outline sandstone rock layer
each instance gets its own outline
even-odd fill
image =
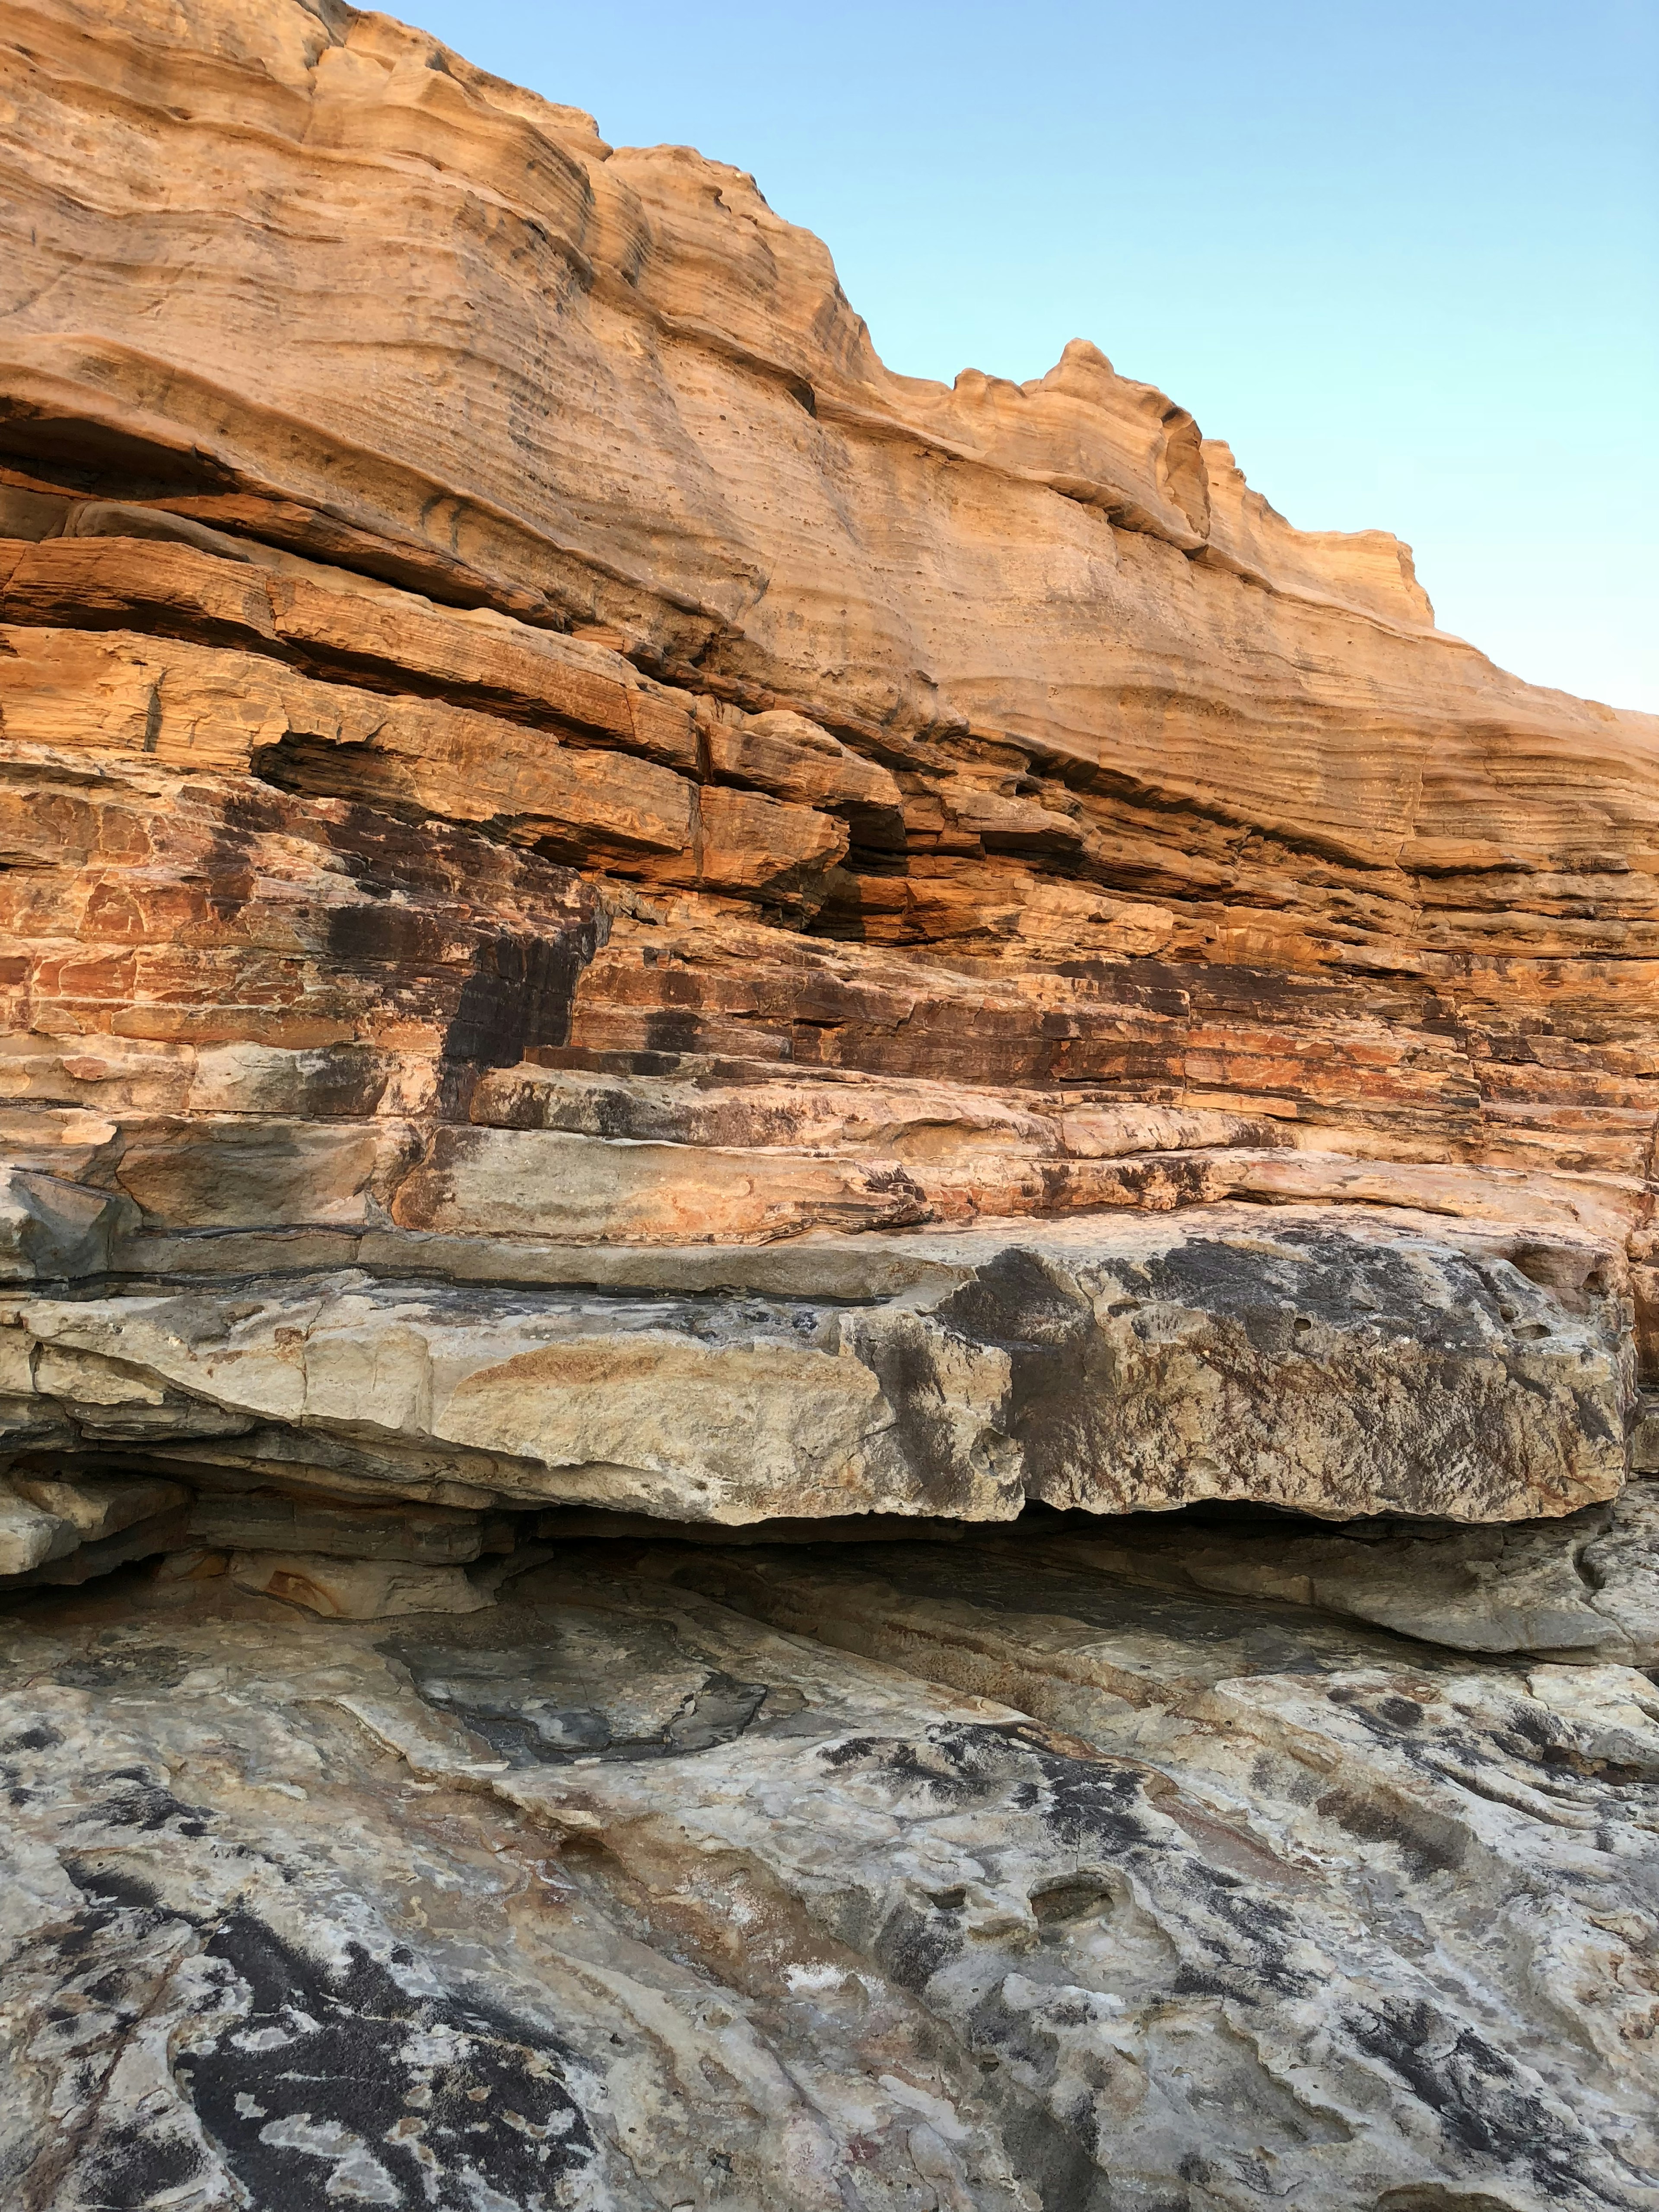
[[[0,24],[0,2197],[29,2212],[1654,2212],[1659,1771],[1659,722],[1526,687],[1440,630],[1398,541],[1293,530],[1178,405],[1079,342],[1035,382],[890,374],[817,240],[778,219],[750,178],[680,149],[612,149],[587,118],[486,76],[419,32],[328,0],[18,0]]]
[[[681,149],[613,150],[586,117],[504,84],[390,19],[289,0],[90,10],[53,1],[8,18],[0,393],[3,1250],[9,1439],[19,1468],[244,1485],[247,1472],[484,1508],[544,1500],[726,1520],[862,1511],[1011,1516],[1030,1498],[1108,1511],[1218,1497],[1484,1521],[1569,1512],[1617,1492],[1654,1361],[1659,724],[1522,686],[1442,632],[1396,541],[1292,530],[1180,407],[1081,343],[1028,386],[965,372],[950,389],[885,371],[819,242],[775,217],[750,179]]]

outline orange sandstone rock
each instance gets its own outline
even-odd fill
[[[1659,1074],[1659,722],[1526,687],[1442,632],[1397,540],[1292,530],[1183,410],[1079,341],[1044,379],[927,384],[884,369],[819,242],[774,216],[750,179],[679,149],[612,150],[586,117],[505,85],[390,18],[281,0],[98,11],[27,0],[12,11],[0,156],[0,1133],[12,1178],[0,1225],[19,1389],[9,1451],[193,1466],[205,1482],[293,1467],[313,1486],[590,1502],[713,1519],[872,1510],[1006,1516],[1030,1496],[1105,1510],[1215,1495],[1482,1520],[1568,1511],[1618,1489],[1641,1379],[1659,1381],[1652,1194]],[[255,1360],[222,1349],[298,1274],[316,1286]],[[97,1276],[97,1327],[47,1390],[69,1285]],[[447,1278],[470,1286],[448,1334],[422,1301]],[[356,1331],[375,1382],[340,1382],[337,1345]],[[137,1328],[159,1281],[174,1321]]]

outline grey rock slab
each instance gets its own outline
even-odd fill
[[[91,1188],[20,1166],[0,1166],[0,1282],[70,1279],[109,1268],[115,1242],[137,1218],[137,1208],[121,1194]]]
[[[974,2208],[1374,2212],[1451,2204],[1624,2212],[1656,2201],[1650,1952],[1659,1911],[1659,1698],[1635,1670],[1471,1662],[1298,1608],[1065,1576],[1005,1540],[792,1553],[592,1543],[506,1581],[493,1612],[375,1625],[300,1620],[219,1583],[125,1601],[35,1596],[0,1649],[14,1834],[32,1856],[0,1992],[8,2032],[9,2185],[23,2212],[111,2201],[135,2173],[219,2201],[474,2204],[465,2162],[513,2207]],[[689,1743],[672,1732],[706,1698],[708,1725]]]
[[[1590,1606],[1609,1621],[1614,1631],[1603,1647],[1606,1656],[1620,1658],[1638,1668],[1659,1667],[1659,1480],[1640,1480],[1629,1485],[1607,1515],[1606,1529],[1593,1535],[1583,1551],[1579,1566],[1591,1586]]]
[[[1348,1616],[1455,1649],[1492,1653],[1530,1653],[1648,1666],[1659,1662],[1659,1483],[1638,1480],[1613,1500],[1563,1518],[1479,1528],[1387,1519],[1352,1523],[1328,1534],[1265,1517],[1229,1524],[1127,1517],[1105,1535],[1079,1515],[1060,1532],[1033,1533],[1034,1553],[1063,1571],[1100,1572],[1160,1587],[1253,1595]]]
[[[1212,1698],[1218,1686],[1265,1673],[1319,1675],[1425,1656],[1382,1632],[1283,1604],[1155,1587],[1044,1558],[1039,1549],[1012,1536],[949,1547],[913,1542],[725,1550],[683,1543],[573,1547],[596,1562],[618,1553],[644,1577],[661,1577],[813,1641],[986,1696],[1073,1735],[1151,1753],[1193,1721],[1221,1718]]]
[[[853,1296],[860,1239],[817,1248],[836,1293],[634,1291],[391,1282],[364,1272],[13,1302],[13,1371],[58,1413],[108,1435],[198,1439],[216,1422],[245,1436],[256,1425],[326,1440],[347,1463],[404,1462],[410,1481],[469,1480],[489,1493],[719,1522],[882,1511],[1006,1521],[1030,1498],[1108,1514],[1211,1498],[1252,1499],[1336,1518],[1389,1511],[1483,1522],[1565,1513],[1615,1493],[1624,1479],[1630,1378],[1619,1300],[1612,1291],[1551,1289],[1498,1253],[1346,1209],[1219,1207],[863,1239],[870,1291]],[[792,1280],[810,1281],[813,1252],[796,1250]]]

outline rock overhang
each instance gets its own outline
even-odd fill
[[[369,1271],[82,1287],[76,1295],[15,1297],[5,1311],[21,1436],[45,1419],[81,1427],[89,1447],[122,1429],[124,1402],[150,1437],[128,1449],[236,1464],[247,1449],[225,1431],[285,1431],[297,1459],[307,1438],[468,1480],[503,1503],[581,1504],[731,1522],[863,1511],[1006,1520],[1030,1500],[1110,1513],[1248,1498],[1332,1518],[1379,1511],[1480,1521],[1565,1513],[1616,1492],[1624,1479],[1632,1383],[1617,1285],[1566,1296],[1531,1279],[1498,1248],[1344,1208],[1220,1207],[806,1240],[778,1247],[607,1253],[616,1268],[567,1247],[560,1285],[493,1282]]]

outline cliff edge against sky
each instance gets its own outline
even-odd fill
[[[0,132],[0,1572],[15,1844],[0,1985],[13,2090],[0,2170],[28,2210],[311,2204],[988,2212],[1631,2212],[1655,2203],[1651,2036],[1659,1521],[1659,722],[1527,687],[1443,633],[1397,540],[1292,530],[1182,408],[1079,340],[1036,382],[890,375],[817,240],[775,217],[749,177],[681,149],[611,149],[587,117],[483,75],[416,30],[322,0],[21,1],[6,14]]]
[[[1481,1518],[1563,1511],[1618,1488],[1632,1409],[1632,1311],[1651,1312],[1658,724],[1522,686],[1434,625],[1402,546],[1291,530],[1179,407],[1078,343],[1040,383],[922,384],[884,371],[818,241],[775,218],[748,178],[679,149],[613,152],[584,117],[484,76],[416,31],[293,5],[27,11],[9,139],[3,713],[19,846],[5,890],[17,1279],[98,1277],[101,1296],[19,1296],[13,1326],[51,1352],[29,1416],[78,1441],[75,1373],[130,1376],[204,1468],[294,1461],[389,1483],[732,1518],[876,1509],[1006,1516],[1027,1497],[1103,1508],[1218,1496]],[[570,1285],[665,1294],[595,1305]]]

